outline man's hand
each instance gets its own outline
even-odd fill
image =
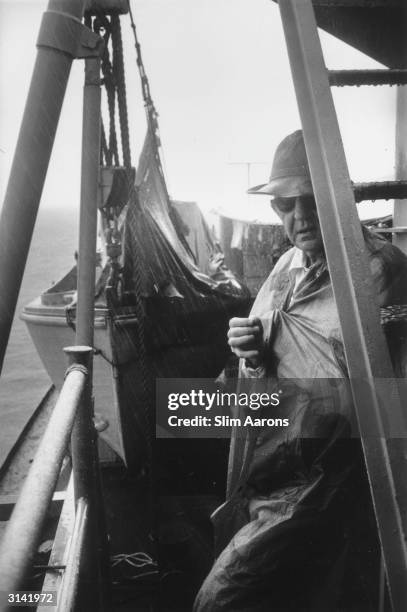
[[[228,343],[232,350],[238,357],[250,360],[250,365],[257,368],[260,363],[264,345],[262,324],[258,317],[240,318],[235,317],[229,321]]]

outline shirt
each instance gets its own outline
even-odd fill
[[[309,271],[309,267],[306,266],[306,256],[304,252],[296,247],[294,247],[294,253],[291,261],[289,265],[288,271],[291,279],[293,280],[293,284],[291,301],[293,300],[293,296],[296,290],[308,271]]]
[[[243,377],[254,378],[263,378],[269,376],[298,379],[325,378],[342,378],[344,374],[343,361],[338,358],[338,349],[341,345],[341,337],[340,326],[326,261],[318,261],[307,269],[302,265],[305,259],[301,250],[294,247],[282,256],[260,290],[252,308],[251,315],[260,318],[263,327],[264,353],[264,363],[258,368],[251,368],[242,363],[241,373]]]

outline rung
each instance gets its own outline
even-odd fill
[[[371,70],[332,70],[328,71],[330,85],[339,87],[346,86],[356,86],[369,85],[373,86],[382,85],[403,85],[407,84],[407,69],[373,69]]]
[[[383,7],[383,8],[387,8],[391,7],[395,8],[399,6],[402,0],[312,0],[313,7],[338,8],[336,7],[345,8],[367,8],[367,9]]]
[[[0,521],[5,521],[9,520],[11,514],[18,499],[18,495],[0,495]],[[62,504],[65,499],[65,491],[55,491],[52,497],[52,507],[53,515],[56,511],[59,514]]]
[[[355,200],[357,202],[368,200],[378,200],[401,199],[407,199],[407,181],[386,181],[384,182],[377,182],[355,183],[353,185]]]
[[[86,12],[92,15],[97,15],[101,13],[105,15],[118,14],[127,14],[129,11],[128,6],[128,2],[125,0],[89,0],[86,7]]]
[[[376,233],[383,233],[402,234],[406,234],[407,232],[407,226],[400,226],[398,227],[394,227],[380,228],[372,227],[371,230]]]

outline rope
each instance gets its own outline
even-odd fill
[[[131,157],[128,121],[121,26],[118,16],[111,16],[110,20],[100,13],[94,20],[94,29],[100,33],[102,28],[105,45],[102,60],[103,83],[106,91],[109,119],[109,134],[103,127],[101,143],[101,157],[108,166],[119,166],[118,138],[116,132],[115,114],[116,108],[116,93],[119,119],[123,165],[127,168],[131,167]],[[142,294],[142,282],[141,273],[135,261],[135,314],[139,321],[137,327],[135,341],[137,345],[141,395],[139,408],[142,413],[147,431],[146,440],[147,466],[152,467],[152,442],[154,433],[153,402],[154,387],[148,364],[145,336],[145,324],[146,316]],[[138,59],[137,63],[142,79],[143,95],[147,111],[148,125],[155,137],[157,152],[159,147],[157,116],[151,97],[148,80],[145,73],[141,57],[140,47],[137,40]],[[111,274],[106,285],[106,302],[112,313],[121,302],[120,294],[121,272],[119,257],[109,257],[111,268]],[[103,209],[102,213],[107,221],[107,240],[112,229],[112,221],[117,223],[117,211],[111,206],[109,210]],[[131,15],[133,32],[136,34],[134,21]],[[109,53],[109,43],[112,49],[112,61]],[[101,357],[108,361],[105,355],[100,351]],[[117,242],[111,241],[111,246],[117,246]],[[111,365],[116,361],[114,356]]]
[[[110,60],[109,49],[108,45],[111,35],[111,22],[103,15],[99,15],[94,22],[94,30],[99,33],[102,28],[106,31],[103,36],[105,44],[102,59],[101,66],[103,77],[103,83],[105,87],[108,105],[109,121],[109,141],[106,147],[106,135],[104,137],[105,150],[104,151],[106,166],[119,165],[119,159],[115,120],[115,96],[116,82],[112,64]],[[105,131],[103,127],[103,135]]]
[[[127,109],[126,90],[122,40],[120,20],[119,15],[112,15],[111,20],[112,45],[113,51],[113,71],[116,83],[120,126],[121,139],[123,159],[123,165],[126,167],[131,167],[131,158],[129,136],[128,116]]]
[[[64,380],[67,378],[69,374],[75,371],[78,371],[82,373],[87,377],[88,377],[89,372],[87,368],[83,365],[79,364],[72,364],[72,365],[68,367],[66,371],[64,376]]]
[[[73,305],[67,305],[65,309],[65,316],[67,325],[74,331],[76,332],[76,327],[75,320],[74,316],[76,315],[76,307],[71,306]]]
[[[139,323],[136,329],[136,340],[139,356],[139,372],[141,383],[141,396],[140,407],[144,413],[147,430],[146,448],[147,452],[147,464],[150,469],[150,480],[152,476],[153,462],[152,443],[154,432],[154,412],[153,401],[154,387],[148,363],[148,355],[146,347],[145,328],[146,314],[142,294],[142,277],[139,268],[139,258],[135,256],[134,267],[134,279],[135,313]],[[140,74],[143,100],[146,109],[148,128],[154,136],[157,152],[159,144],[157,115],[151,96],[149,82],[144,67],[135,24],[129,1],[128,1],[129,15],[134,36],[137,58],[137,65]],[[116,76],[121,83],[118,94],[125,96],[125,89],[121,42],[119,28],[112,17],[112,34],[114,38],[114,65],[117,70]],[[119,107],[122,138],[123,154],[130,156],[130,150],[126,151],[126,139],[128,135],[127,116],[127,107],[119,101]],[[153,502],[150,498],[151,511],[153,508]],[[121,73],[123,69],[123,80],[121,80]],[[132,197],[138,197],[134,193]],[[159,165],[160,160],[157,154]]]
[[[145,69],[142,57],[140,43],[138,39],[137,31],[130,4],[130,0],[127,0],[131,26],[133,32],[136,52],[137,59],[136,59],[141,81],[142,94],[145,107],[146,107],[147,119],[149,125],[152,129],[156,143],[157,149],[160,145],[158,119],[158,114],[152,99],[149,81]]]
[[[103,119],[103,117],[101,117],[101,142],[100,161],[100,165],[103,165],[104,160],[107,165],[107,158],[109,154],[109,151],[106,138],[106,134]]]
[[[407,304],[401,305],[390,305],[385,307],[381,307],[380,310],[381,322],[383,326],[387,324],[401,321],[407,322]]]
[[[111,557],[111,563],[112,567],[116,566],[121,563],[126,563],[136,568],[141,568],[149,566],[157,567],[157,562],[154,561],[151,556],[144,552],[135,552],[128,554],[120,553],[115,555]]]
[[[143,99],[146,106],[150,107],[155,110],[151,95],[148,77],[147,77],[144,66],[141,53],[141,47],[138,39],[136,27],[134,20],[133,15],[130,4],[130,0],[128,0],[128,9],[130,18],[131,26],[134,35],[135,45],[137,56],[137,64],[140,75],[142,88]]]
[[[153,102],[148,78],[145,69],[142,57],[140,43],[138,37],[135,23],[129,0],[127,0],[129,16],[133,33],[137,59],[137,64],[141,81],[142,94],[146,111],[148,128],[153,138],[154,155],[155,155],[158,169],[163,179],[162,184],[165,191],[167,200],[170,200],[164,173],[162,159],[160,133],[158,121],[158,113]]]
[[[129,581],[141,580],[149,576],[156,576],[159,574],[157,562],[155,562],[146,552],[137,552],[129,554],[118,554],[111,557],[111,568],[116,568],[116,572],[122,568],[122,575],[113,580],[113,584],[120,584],[121,580]],[[136,571],[131,575],[127,575],[124,570],[128,566]]]

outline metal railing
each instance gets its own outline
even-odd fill
[[[7,592],[17,591],[32,561],[70,437],[72,441],[72,460],[76,512],[74,529],[61,591],[68,610],[73,603],[78,584],[79,564],[85,580],[94,586],[88,600],[101,611],[109,608],[109,560],[98,461],[97,438],[93,424],[92,383],[92,351],[93,341],[97,219],[97,199],[100,153],[101,121],[100,61],[104,43],[102,38],[81,22],[87,2],[83,0],[49,0],[41,25],[37,43],[38,51],[32,79],[1,216],[0,229],[0,282],[2,289],[0,308],[0,370],[8,339],[43,186],[71,66],[73,59],[85,59],[85,81],[83,101],[82,151],[78,276],[78,299],[75,346],[68,350],[71,364],[59,397],[7,528],[0,549],[0,591]],[[85,601],[83,609],[91,609]],[[80,555],[84,548],[87,555]]]
[[[68,555],[68,559],[62,584],[58,595],[57,608],[57,612],[66,612],[74,610],[75,602],[79,584],[79,578],[82,555],[83,555],[88,519],[89,503],[83,498],[79,498],[77,505],[74,526]]]
[[[14,592],[18,590],[36,553],[38,543],[57,482],[63,460],[65,456],[77,414],[88,380],[87,364],[93,350],[88,347],[73,347],[68,350],[71,364],[67,371],[64,383],[50,419],[4,534],[0,547],[0,592]],[[83,540],[87,519],[87,500],[81,499],[77,503],[74,532],[78,534],[79,545]],[[70,570],[70,585],[75,584],[78,575],[81,546],[73,545],[75,538],[72,539],[67,566]],[[0,611],[6,610],[7,606],[1,601]],[[76,578],[71,577],[76,567]],[[74,595],[76,588],[71,592]]]

